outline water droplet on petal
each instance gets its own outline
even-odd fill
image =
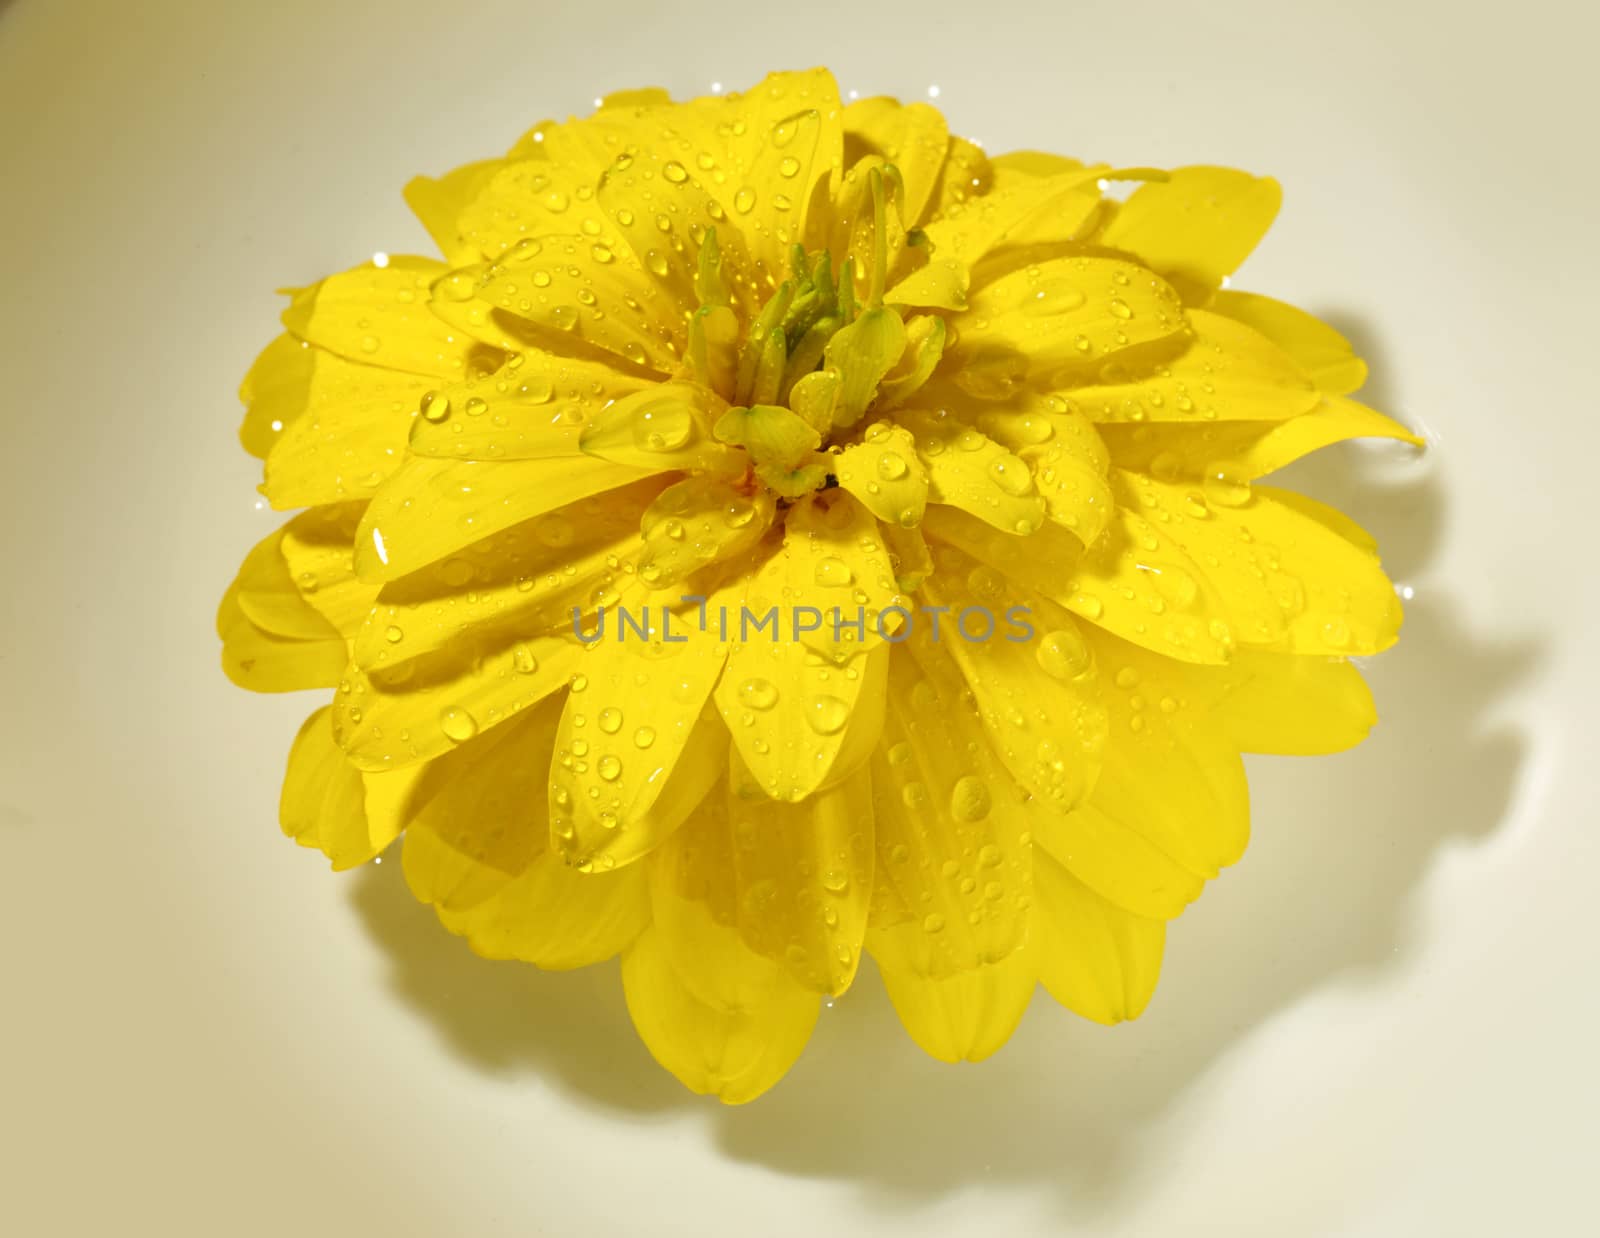
[[[478,733],[478,723],[471,713],[461,707],[449,707],[441,712],[439,720],[441,729],[447,738],[456,743],[463,743],[473,738]]]

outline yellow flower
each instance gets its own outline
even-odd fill
[[[687,1086],[738,1103],[771,1087],[802,1051],[824,996],[844,993],[869,952],[911,1037],[936,1058],[980,1060],[1010,1036],[1038,983],[1073,1011],[1106,1024],[1139,1015],[1155,986],[1167,924],[1245,847],[1249,824],[1240,752],[1329,753],[1360,741],[1375,717],[1352,657],[1389,646],[1402,616],[1369,537],[1339,513],[1257,479],[1315,448],[1361,435],[1417,440],[1349,397],[1366,373],[1344,339],[1309,315],[1265,296],[1222,290],[1278,210],[1277,184],[1220,167],[1120,170],[1031,151],[989,158],[926,104],[841,103],[829,73],[777,73],[747,93],[674,104],[656,90],[611,97],[592,118],[538,125],[507,154],[406,188],[444,259],[383,257],[293,293],[284,327],[245,379],[243,444],[263,459],[272,506],[306,509],[250,552],[218,615],[228,673],[253,690],[333,689],[292,746],[280,812],[285,831],[346,869],[400,836],[410,887],[480,954],[569,969],[620,955],[629,1010],[649,1050]],[[1138,183],[1120,204],[1105,194],[1110,182]]]

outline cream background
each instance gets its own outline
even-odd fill
[[[644,3],[89,3],[0,0],[0,405],[5,435],[0,493],[0,950],[0,1216],[15,1235],[1007,1234],[1455,1235],[1582,1231],[1591,1212],[1596,1101],[1595,760],[1589,749],[1596,681],[1594,282],[1593,8],[1542,0],[1518,4],[750,4],[681,11]],[[1224,162],[1278,175],[1288,196],[1278,227],[1239,281],[1327,313],[1360,341],[1376,364],[1371,398],[1437,438],[1427,464],[1352,449],[1301,474],[1380,533],[1396,579],[1417,591],[1403,645],[1371,670],[1384,721],[1364,749],[1322,762],[1256,761],[1253,851],[1173,931],[1163,989],[1139,1025],[1105,1032],[1039,1000],[1008,1049],[981,1067],[937,1066],[903,1038],[873,976],[830,1012],[792,1077],[756,1106],[732,1112],[693,1099],[651,1062],[626,1023],[613,967],[565,976],[476,960],[407,897],[394,862],[336,879],[276,834],[280,763],[307,700],[248,697],[218,673],[210,614],[237,561],[273,518],[254,507],[255,465],[235,448],[235,383],[274,328],[274,289],[423,241],[397,193],[406,177],[496,151],[538,117],[584,109],[601,90],[655,82],[685,93],[827,61],[847,88],[919,96],[935,83],[954,126],[997,149],[1033,145],[1135,163]]]

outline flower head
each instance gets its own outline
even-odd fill
[[[251,552],[220,609],[225,667],[256,690],[332,689],[293,745],[281,804],[284,829],[349,868],[399,837],[410,887],[480,953],[565,969],[620,955],[629,1009],[650,1051],[688,1086],[740,1102],[774,1084],[803,1049],[823,996],[843,993],[870,952],[911,1035],[935,1057],[981,1059],[1008,1038],[1036,987],[1103,1023],[1136,1016],[1151,997],[1168,922],[1245,849],[1248,813],[1240,752],[1325,752],[1357,743],[1374,720],[1369,695],[1348,660],[1392,643],[1401,611],[1368,537],[1341,514],[1257,479],[1319,446],[1367,434],[1416,441],[1397,424],[1349,399],[1365,371],[1339,334],[1288,304],[1222,288],[1277,213],[1276,183],[1224,168],[1122,169],[1026,151],[990,159],[928,106],[874,98],[842,107],[828,73],[776,73],[747,93],[674,104],[655,90],[610,97],[593,117],[538,125],[507,154],[406,188],[444,258],[383,258],[299,290],[245,383],[244,445],[266,459],[264,492],[276,508],[306,508]]]

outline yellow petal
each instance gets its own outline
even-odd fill
[[[902,216],[909,227],[921,222],[933,198],[949,145],[949,133],[945,120],[937,109],[923,102],[903,106],[895,98],[877,97],[853,102],[843,110],[846,164],[853,163],[865,154],[876,154],[899,170],[904,188]]]
[[[1367,366],[1355,353],[1349,341],[1335,329],[1314,316],[1289,304],[1258,294],[1224,290],[1217,293],[1208,305],[1213,311],[1253,328],[1291,356],[1323,392],[1334,395],[1346,395],[1358,389],[1367,377]]]
[[[834,662],[840,662],[881,641],[895,615],[879,623],[885,609],[909,604],[899,591],[891,558],[872,512],[843,490],[818,492],[792,504],[786,515],[784,545],[773,570],[782,567],[787,585],[779,585],[780,597],[801,599],[822,611],[823,621],[815,630],[802,626],[797,639]],[[794,639],[795,625],[788,606],[780,606],[781,639]],[[787,586],[793,594],[781,592]]]
[[[1225,604],[1183,552],[1161,537],[1155,525],[1133,511],[1118,506],[1106,532],[1087,551],[1067,528],[1050,522],[1028,537],[1011,536],[948,508],[931,508],[923,526],[930,539],[952,545],[1086,620],[1168,656],[1186,661],[1218,664],[1226,661],[1235,643],[1232,629],[1220,616],[1227,613]],[[1147,548],[1163,550],[1159,560]]]
[[[535,857],[525,869],[486,899],[463,911],[438,910],[444,928],[467,939],[474,952],[489,959],[515,959],[549,970],[572,970],[607,960],[624,951],[648,925],[648,901],[641,866],[630,866],[612,873],[580,873],[547,851]]]
[[[888,646],[879,641],[839,663],[806,644],[808,625],[830,625],[832,616],[821,613],[829,602],[816,579],[835,572],[807,535],[797,532],[748,579],[733,587],[708,621],[732,642],[726,670],[713,695],[741,755],[771,797],[796,801],[855,768],[869,753],[881,725]],[[837,604],[844,618],[854,620],[854,602],[842,598]]]
[[[1358,669],[1343,659],[1309,657],[1240,650],[1226,669],[1228,691],[1213,708],[1214,719],[1244,751],[1291,755],[1311,755],[1343,751],[1362,741],[1377,720],[1371,695]]]
[[[917,1044],[932,1057],[943,1062],[982,1061],[1003,1045],[1017,1027],[1035,990],[1039,974],[1033,950],[1025,947],[1006,956],[1003,960],[937,979],[881,967],[885,987],[905,1028]]]
[[[1125,822],[1101,810],[1091,801],[1066,816],[1041,819],[1035,837],[1034,865],[1037,873],[1046,857],[1053,858],[1108,901],[1137,915],[1162,921],[1177,917],[1203,890],[1205,879],[1184,867]]]
[[[1092,544],[1104,530],[1112,515],[1113,501],[1106,475],[1108,454],[1094,425],[1079,412],[1069,411],[1062,399],[1021,392],[1003,403],[969,401],[976,425],[984,434],[1018,456],[1027,465],[1044,500],[1047,517],[1072,531],[1086,545]]]
[[[345,641],[303,599],[289,577],[280,552],[283,530],[276,530],[253,548],[219,604],[215,628],[223,643],[222,666],[231,681],[252,691],[279,692],[331,686],[337,682],[346,656]],[[247,590],[255,596],[256,612],[264,617],[274,611],[277,624],[308,635],[275,633],[259,625],[246,612],[241,600]]]
[[[637,554],[639,516],[663,484],[656,478],[595,495],[507,529],[495,539],[471,544],[432,567],[387,582],[373,600],[354,642],[354,661],[364,669],[389,665],[441,649],[460,637],[491,631],[510,636],[572,630],[574,609],[589,616],[601,605],[615,607],[642,589],[632,571],[632,558]]]
[[[1345,518],[1299,495],[1244,483],[1228,466],[1218,465],[1202,489],[1113,470],[1113,487],[1122,505],[1152,512],[1161,531],[1143,540],[1140,560],[1143,572],[1159,571],[1158,583],[1176,608],[1223,618],[1241,644],[1333,656],[1377,653],[1394,642],[1401,622],[1401,605],[1370,544],[1356,543],[1344,534]],[[1201,579],[1226,601],[1202,600]]]
[[[1178,663],[1092,628],[1083,632],[1099,670],[1099,681],[1108,716],[1102,767],[1089,800],[1098,812],[1143,838],[1195,875],[1209,879],[1241,857],[1249,839],[1248,794],[1238,747],[1214,719],[1207,700],[1214,671]]]
[[[783,983],[766,1004],[737,1012],[722,1011],[702,1003],[687,989],[667,959],[655,930],[647,930],[624,952],[622,968],[624,991],[633,1023],[653,1057],[692,1091],[716,1096],[726,1104],[741,1104],[756,1098],[775,1084],[794,1063],[808,1040],[820,1009],[820,997],[792,982]]]
[[[859,964],[873,879],[873,826],[870,775],[866,767],[801,802],[773,801],[735,753],[729,775],[728,813],[732,828],[739,932],[747,947],[779,963],[801,986],[835,996],[849,987]]]
[[[969,295],[969,310],[957,320],[959,339],[946,355],[957,385],[979,398],[1005,398],[1020,382],[1081,381],[1102,371],[1108,359],[1127,349],[1176,338],[1186,327],[1176,292],[1163,280],[1142,267],[1111,258],[1075,257],[1046,260],[1003,276]]]
[[[951,136],[944,166],[939,173],[939,182],[929,206],[924,213],[925,218],[934,221],[953,215],[971,201],[987,196],[993,187],[993,178],[988,160],[982,149],[967,139]]]
[[[695,729],[726,658],[726,644],[696,626],[694,612],[671,614],[660,594],[637,609],[614,614],[606,636],[585,650],[562,715],[548,780],[553,844],[570,863],[611,867],[629,863],[651,849],[681,821],[653,814]],[[624,615],[639,622],[630,628]]]
[[[754,494],[724,478],[700,474],[683,479],[662,491],[646,510],[640,525],[643,544],[638,567],[640,579],[653,588],[664,588],[679,583],[694,572],[711,564],[733,559],[754,547],[770,527],[776,511],[775,499],[769,490],[757,489]]]
[[[346,657],[346,643],[337,637],[315,641],[276,636],[258,627],[239,610],[236,594],[229,592],[219,616],[223,636],[222,667],[232,683],[252,691],[272,693],[331,687],[337,683]]]
[[[603,364],[534,350],[512,354],[498,371],[437,388],[421,404],[422,415],[410,421],[409,449],[417,455],[474,460],[514,460],[578,455],[580,434],[610,402],[625,399],[640,388],[641,379],[623,375]]]
[[[936,251],[972,267],[994,250],[1044,241],[1068,241],[1096,215],[1100,197],[1097,181],[1107,171],[1103,166],[1090,169],[1076,168],[1049,175],[1020,179],[981,197],[976,197],[944,218],[928,224],[925,230]]]
[[[906,343],[905,327],[899,315],[889,308],[879,307],[866,311],[854,322],[838,331],[826,345],[825,366],[839,373],[841,377],[833,418],[836,425],[849,426],[859,420],[876,395],[880,381],[891,371],[900,359]]]
[[[1034,915],[1037,943],[1034,951],[1040,980],[1053,998],[1079,1015],[1106,1025],[1138,1017],[1147,1005],[1159,977],[1166,926],[1162,920],[1136,916],[1104,900],[1044,854],[1037,858],[1037,896]]]
[[[396,256],[383,268],[368,264],[327,278],[296,294],[281,318],[286,328],[295,336],[353,362],[438,379],[464,377],[475,350],[483,347],[460,336],[429,311],[430,284],[447,270],[443,264],[426,259]]]
[[[284,509],[368,497],[403,461],[407,432],[430,381],[413,375],[352,363],[324,350],[308,346],[297,350],[301,366],[297,380],[274,388],[270,406],[285,414],[293,391],[295,410],[275,433],[266,458],[264,490],[275,508]]]
[[[927,469],[917,454],[915,440],[909,430],[881,421],[867,428],[863,442],[847,448],[835,458],[834,469],[840,487],[855,497],[880,521],[903,528],[920,524],[926,506],[929,488]]]
[[[354,576],[353,543],[365,506],[359,503],[320,505],[295,517],[284,528],[280,551],[289,575],[304,601],[344,638],[350,639],[362,627],[378,595],[377,587]]]
[[[1237,269],[1269,228],[1281,204],[1281,190],[1276,181],[1228,168],[1193,166],[1174,169],[1166,181],[1141,185],[1121,207],[1099,238],[1104,246],[1131,252],[1155,269],[1209,291]]]
[[[701,300],[695,279],[707,231],[715,229],[722,279],[739,297],[753,280],[752,261],[740,231],[729,222],[728,209],[718,199],[714,171],[707,185],[697,161],[677,158],[673,152],[637,148],[629,138],[629,149],[615,158],[601,178],[597,196],[612,223],[640,261],[649,279],[657,284],[682,317],[694,312]],[[743,308],[759,308],[742,301]]]
[[[248,453],[262,459],[266,458],[286,425],[305,411],[310,377],[317,353],[306,344],[285,332],[276,337],[256,358],[241,384],[239,396],[247,411],[239,429],[240,442]]]
[[[793,984],[781,964],[752,951],[739,934],[739,889],[726,783],[727,740],[723,731],[723,742],[716,752],[718,768],[710,788],[693,816],[661,843],[646,859],[654,928],[661,949],[695,1000],[718,1010],[733,1012],[757,1010]]]
[[[640,478],[639,470],[593,458],[583,456],[487,463],[410,457],[375,497],[366,512],[356,541],[355,560],[358,575],[367,580],[393,580],[438,561],[485,537],[597,493],[621,487]]]
[[[335,734],[353,764],[363,770],[397,769],[440,756],[564,688],[578,664],[582,648],[567,632],[550,635],[464,638],[448,649],[409,660],[391,668],[365,672],[352,665],[332,679],[340,689],[335,698]]]
[[[463,265],[475,259],[474,250],[463,239],[458,224],[461,214],[505,163],[501,160],[491,159],[462,165],[437,178],[417,176],[407,183],[403,192],[405,200],[438,246],[450,265]]]
[[[457,226],[464,242],[490,261],[499,260],[520,244],[530,242],[523,255],[530,256],[531,246],[548,237],[581,234],[613,248],[625,247],[593,191],[612,152],[593,157],[564,150],[560,159],[546,157],[550,139],[569,137],[570,125],[544,131],[547,140],[526,153],[532,157],[511,158],[491,176],[458,217]]]
[[[1322,395],[1291,357],[1250,327],[1202,310],[1190,310],[1187,316],[1194,337],[1185,350],[1149,374],[1133,375],[1113,371],[1103,385],[1081,387],[1061,393],[1071,407],[1079,409],[1095,422],[1187,422],[1197,424],[1235,420],[1284,420],[1314,409]]]
[[[867,946],[882,967],[910,975],[946,977],[1005,958],[1025,939],[1031,876],[1027,833],[1035,813],[997,755],[977,718],[960,700],[960,675],[952,665],[937,666],[938,680],[925,675],[919,661],[902,648],[892,654],[883,738],[871,762],[877,863]]]
[[[478,295],[499,311],[533,324],[548,336],[552,347],[571,348],[557,343],[565,337],[602,349],[636,366],[666,375],[678,366],[684,341],[684,309],[646,273],[643,262],[618,240],[607,241],[604,231],[599,238],[583,234],[554,233],[522,240],[484,272]]]
[[[842,147],[841,110],[836,83],[826,69],[771,74],[749,91],[722,99],[716,117],[722,150],[710,150],[727,179],[716,182],[732,222],[742,229],[758,275],[776,284],[786,268],[790,246],[805,236],[815,189],[840,162]]]
[[[510,725],[499,727],[428,764],[413,795],[421,805],[404,832],[403,865],[408,884],[418,900],[446,910],[464,910],[481,903],[526,869],[546,849],[545,772],[549,767],[560,706],[559,698],[548,698]]]
[[[1008,534],[1026,534],[1035,531],[1044,521],[1046,505],[1025,462],[975,429],[953,418],[918,412],[903,412],[895,419],[914,435],[918,457],[928,475],[930,502],[959,509]]]
[[[244,616],[257,627],[274,636],[309,641],[326,640],[338,635],[337,629],[306,601],[297,585],[283,554],[285,528],[279,528],[251,549],[241,566],[235,582],[237,606]]]
[[[886,304],[963,311],[968,305],[967,295],[970,279],[968,268],[956,260],[936,257],[918,270],[898,282],[885,293]]]
[[[585,427],[578,443],[584,453],[642,471],[657,472],[669,469],[730,474],[741,471],[745,463],[741,454],[714,438],[712,429],[726,405],[706,388],[684,383],[670,383],[651,386],[620,399],[602,411]]]
[[[1226,461],[1235,474],[1249,481],[1272,472],[1322,447],[1356,438],[1391,438],[1423,447],[1424,441],[1396,422],[1352,400],[1329,395],[1309,411],[1280,422],[1247,421],[1221,422],[1201,425],[1166,422],[1152,424],[1103,426],[1102,432],[1120,468],[1148,472],[1169,481],[1183,475],[1202,482],[1214,462]]]
[[[907,646],[944,699],[944,712],[961,708],[958,687],[969,688],[978,717],[1012,776],[1031,792],[1042,806],[1061,813],[1078,805],[1095,782],[1107,728],[1107,716],[1092,660],[1083,655],[1076,625],[1065,609],[1003,581],[999,573],[947,545],[935,550],[936,573],[924,584],[925,607],[947,607],[939,638],[913,639]]]
[[[336,871],[356,867],[376,856],[393,837],[392,833],[376,836],[369,830],[365,807],[365,790],[361,774],[348,763],[333,737],[328,706],[311,714],[302,726],[291,749],[281,795],[279,815],[282,831],[301,845],[322,850]]]

